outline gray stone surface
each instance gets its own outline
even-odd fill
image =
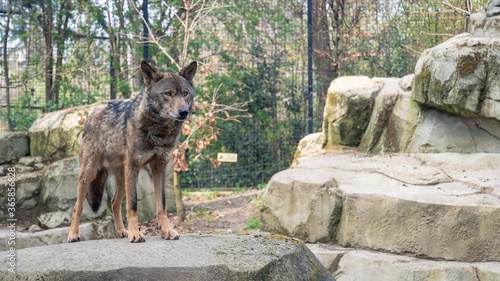
[[[323,129],[324,135],[324,147],[330,148],[339,145],[358,146],[369,121],[375,95],[380,90],[381,86],[373,80],[365,76],[347,76],[345,77],[340,77],[332,81],[328,90],[324,113]]]
[[[61,211],[57,211],[57,212],[44,213],[38,217],[39,224],[42,228],[47,229],[49,229],[59,227],[65,225],[69,225],[70,221],[70,215],[66,212]]]
[[[428,260],[405,256],[355,249],[342,248],[316,244],[307,244],[310,249],[327,268],[330,266],[335,277],[339,281],[379,280],[388,281],[398,281],[402,280],[413,281],[492,281],[500,280],[500,262],[485,262],[471,263]]]
[[[86,119],[93,109],[104,106],[101,102],[96,104],[77,107],[43,114],[33,123],[29,130],[30,140],[30,148],[32,156],[42,156],[44,160],[49,161],[59,160],[64,158],[77,155],[81,137]]]
[[[420,115],[421,117],[413,132],[411,139],[404,151],[410,153],[435,153],[448,152],[471,153],[479,153],[483,152],[492,153],[500,153],[500,121],[489,118],[469,118],[457,116],[432,108],[421,108]]]
[[[471,153],[485,152],[500,153],[500,121],[494,118],[475,116],[465,116],[455,115],[440,109],[430,107],[414,101],[411,92],[403,89],[410,89],[409,80],[413,77],[400,78],[374,78],[370,81],[382,88],[372,96],[374,104],[366,128],[363,133],[359,147],[360,151],[370,153],[402,152],[407,153],[431,153],[448,152]],[[342,133],[340,129],[344,128],[349,131],[349,127],[333,126],[340,119],[332,118],[343,110],[343,106],[331,104],[325,110],[332,110],[330,117],[336,122],[326,121],[324,126],[331,127],[321,137],[307,136],[299,145],[295,158],[310,154],[321,154],[321,148],[338,150]],[[352,100],[364,99],[366,89],[353,86],[351,90],[344,90]],[[324,141],[322,146],[315,145],[320,138]],[[353,97],[359,95],[358,99]]]
[[[15,184],[16,182],[16,207],[30,210],[37,206],[38,202],[38,196],[40,193],[40,183],[42,177],[40,173],[28,173],[24,174],[17,174]],[[2,185],[5,184],[5,178],[0,180],[0,186],[4,186]]]
[[[302,239],[307,242],[327,242],[334,239],[337,225],[340,218],[342,202],[341,204],[341,197],[336,180],[322,169],[314,171],[305,170],[298,168],[294,168],[275,174],[270,181],[263,197],[263,207],[261,210],[261,216],[264,223],[266,231],[281,233]]]
[[[436,259],[467,261],[500,260],[500,175],[497,170],[500,165],[500,154],[489,154],[485,153],[471,154],[442,153],[438,154],[397,154],[373,156],[354,152],[348,152],[300,158],[297,165],[293,168],[274,175],[264,195],[262,213],[263,229],[297,237],[310,242],[329,240],[345,247],[362,247],[394,253],[409,254]],[[322,219],[317,219],[313,225],[309,223],[308,214],[321,214]],[[325,200],[322,194],[336,194],[342,200]]]
[[[69,227],[61,227],[52,229],[39,231],[31,233],[32,232],[16,232],[16,242],[15,247],[17,250],[34,247],[67,243],[67,238],[69,230]],[[82,223],[80,226],[80,235],[83,241],[102,239],[111,239],[115,238],[114,226],[111,217],[107,221],[96,221],[88,223]],[[6,243],[8,242],[7,238],[10,233],[6,230],[0,230],[0,251],[5,251],[11,247],[11,246]]]
[[[488,17],[486,13],[482,12],[480,13],[476,13],[472,14],[470,18],[471,26],[471,30],[470,32],[473,36],[480,37],[498,38],[500,35],[500,16]],[[493,8],[494,12],[497,8]]]
[[[34,166],[35,163],[42,163],[43,160],[42,157],[38,156],[34,157],[23,157],[19,159],[18,164],[20,164],[28,166]]]
[[[146,243],[130,244],[127,239],[86,241],[76,243],[37,247],[19,250],[16,254],[18,279],[8,271],[5,263],[0,269],[0,280],[157,280],[242,280],[335,280],[332,276],[321,264],[302,242],[278,236],[265,234],[260,236],[248,235],[185,235],[176,241],[167,241],[157,237],[146,237]],[[0,252],[0,256],[6,257],[8,252]]]
[[[323,148],[324,138],[324,134],[321,132],[318,133],[315,133],[308,135],[301,139],[294,154],[294,158],[292,162],[292,166],[295,166],[298,162],[298,158],[305,156],[318,155],[326,153]]]
[[[28,134],[25,132],[2,132],[0,135],[0,164],[11,162],[29,154],[30,153],[29,140]]]
[[[412,90],[412,97],[416,101],[429,106],[438,108],[449,113],[464,117],[475,117],[494,118],[500,121],[500,75],[500,40],[496,38],[473,37],[469,34],[460,34],[432,48],[424,51],[416,64],[414,82]]]
[[[39,203],[51,211],[64,211],[71,214],[77,195],[77,179],[79,162],[77,157],[73,157],[54,162],[46,168],[43,178],[40,196]],[[104,192],[102,203],[97,213],[92,212],[88,204],[84,203],[82,218],[95,218],[103,215],[108,207],[108,196],[106,192]]]
[[[374,101],[374,105],[368,125],[364,133],[359,146],[361,151],[372,152],[376,149],[377,144],[384,133],[387,133],[386,129],[389,119],[393,113],[394,108],[399,97],[403,94],[403,90],[400,85],[402,80],[398,78],[374,78],[373,80],[380,85],[383,85],[382,89],[376,94]]]

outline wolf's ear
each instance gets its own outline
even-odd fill
[[[187,66],[186,66],[179,71],[179,74],[183,77],[192,85],[193,85],[193,79],[197,70],[197,63],[198,62],[194,61]]]
[[[150,65],[150,64],[143,60],[141,62],[141,69],[144,80],[144,82],[147,86],[151,86],[155,84],[163,78],[163,76],[159,70],[159,69],[155,67]]]

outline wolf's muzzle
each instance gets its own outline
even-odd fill
[[[178,112],[179,119],[187,119],[189,115],[189,110],[187,109],[180,109]]]

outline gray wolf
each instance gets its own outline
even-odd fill
[[[98,210],[102,199],[104,187],[108,174],[114,175],[117,189],[111,201],[115,229],[118,239],[128,236],[130,243],[144,242],[144,236],[139,230],[136,186],[140,169],[149,163],[152,174],[156,200],[156,212],[161,236],[165,239],[179,239],[179,234],[170,227],[165,209],[165,188],[166,166],[176,145],[184,121],[190,118],[193,109],[194,97],[193,79],[197,69],[197,61],[192,62],[177,73],[161,73],[157,68],[142,60],[140,68],[145,82],[144,88],[135,98],[128,100],[114,100],[109,102],[107,106],[91,113],[86,121],[79,150],[78,193],[73,212],[68,238],[68,242],[80,242],[79,229],[80,218],[85,197],[94,212]],[[122,219],[121,208],[123,197],[126,196],[128,230],[125,229]]]

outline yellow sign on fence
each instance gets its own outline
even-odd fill
[[[237,153],[218,153],[217,156],[217,160],[221,162],[237,162]]]

